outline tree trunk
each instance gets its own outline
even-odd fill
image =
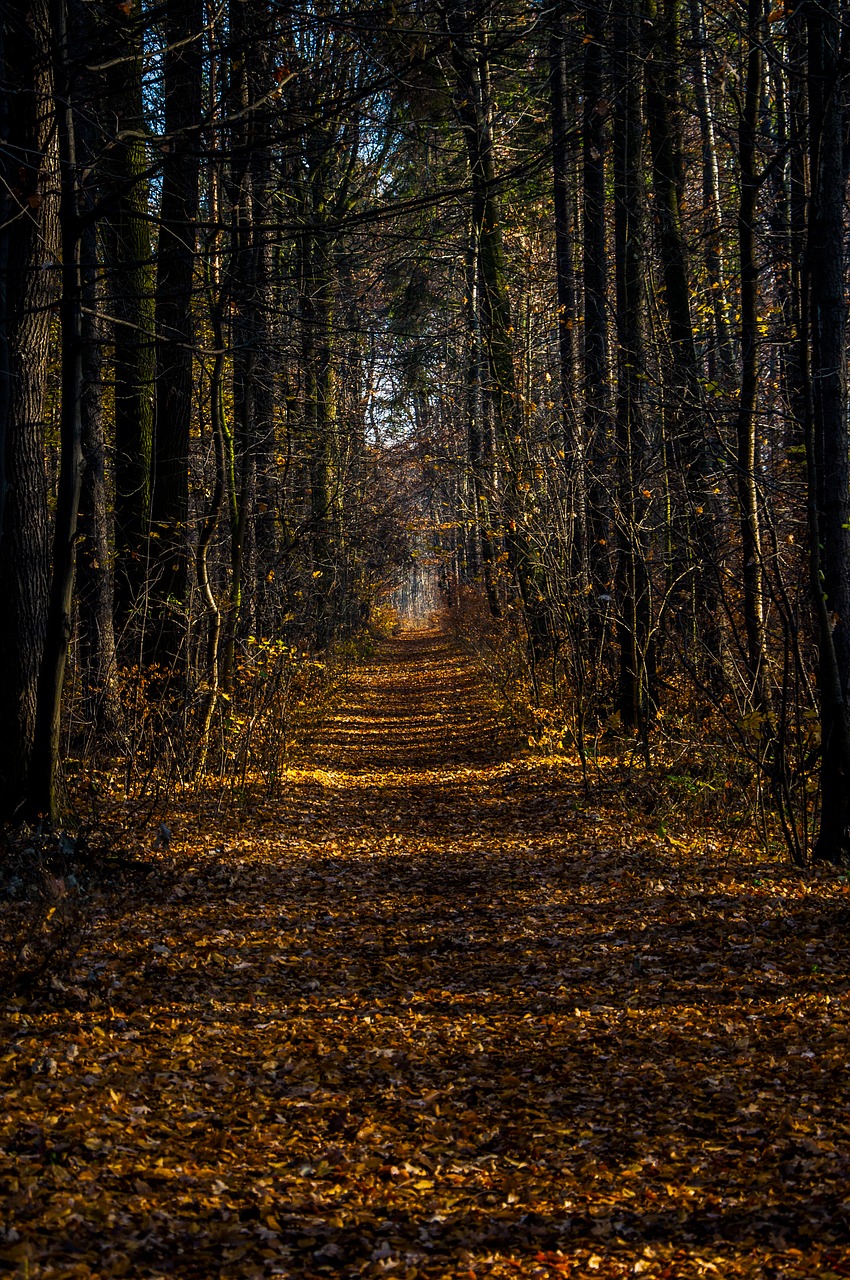
[[[219,658],[222,627],[222,611],[216,597],[210,572],[209,553],[216,534],[224,505],[227,476],[224,383],[227,348],[224,329],[225,299],[222,276],[221,250],[220,173],[217,159],[211,158],[207,175],[211,235],[203,254],[207,277],[210,323],[215,351],[210,378],[210,421],[213,452],[214,477],[210,501],[200,526],[195,558],[196,575],[201,599],[206,608],[208,629],[205,667],[202,676],[208,686],[202,714],[197,772],[202,773],[206,764],[210,731],[219,698],[220,684]],[[210,103],[214,103],[217,87],[213,68],[209,88]],[[214,138],[216,150],[219,139]]]
[[[162,197],[157,264],[156,301],[157,366],[154,471],[151,501],[151,613],[145,647],[147,660],[170,670],[185,658],[188,558],[189,449],[193,383],[193,281],[199,188],[199,145],[197,134],[201,118],[201,56],[202,6],[199,0],[167,0],[165,11],[165,129],[167,150],[162,168]]]
[[[504,537],[508,558],[522,601],[533,663],[548,654],[551,643],[549,622],[539,564],[528,536],[531,484],[525,482],[522,470],[523,415],[514,365],[513,328],[494,161],[487,56],[465,0],[453,0],[446,10],[456,77],[456,108],[466,139],[472,183],[472,213],[478,236],[483,340],[486,353],[497,433],[505,461],[504,476]]]
[[[270,146],[261,131],[255,151],[255,172],[253,180],[255,281],[254,292],[255,320],[254,389],[254,453],[257,477],[255,526],[257,551],[256,585],[259,594],[257,628],[258,633],[267,634],[274,629],[274,588],[267,585],[274,580],[278,548],[278,528],[276,516],[276,375],[281,337],[274,299],[274,245],[271,232],[267,225],[270,220],[273,185]]]
[[[763,599],[763,574],[758,487],[756,471],[757,409],[759,384],[758,305],[759,296],[755,225],[759,184],[756,168],[756,146],[763,72],[763,0],[748,0],[747,33],[747,57],[743,107],[738,133],[738,156],[740,172],[738,231],[741,289],[740,307],[741,379],[736,431],[737,447],[737,481],[741,539],[743,600],[746,647],[745,659],[749,680],[748,694],[754,708],[768,715],[770,702],[767,679],[767,655],[764,628]]]
[[[105,72],[105,100],[102,114],[107,144],[102,163],[102,177],[108,193],[106,235],[106,311],[113,324],[115,483],[115,613],[122,629],[132,617],[139,623],[146,582],[147,537],[150,512],[155,385],[155,354],[154,275],[150,223],[148,164],[142,78],[143,17],[139,0],[109,7],[103,25],[110,63]]]
[[[553,10],[550,38],[550,84],[552,119],[552,141],[558,341],[562,420],[563,450],[567,483],[566,499],[571,505],[572,542],[571,549],[572,568],[576,579],[586,581],[587,547],[587,521],[582,433],[579,418],[579,376],[578,321],[575,269],[576,228],[574,216],[575,154],[574,126],[575,104],[570,90],[565,15],[566,4],[561,3]]]
[[[715,380],[730,377],[734,369],[730,314],[724,270],[722,217],[716,137],[706,61],[706,38],[703,0],[690,0],[691,34],[695,49],[693,68],[694,92],[702,145],[703,231],[705,271],[709,288],[715,333],[715,342],[709,360],[709,376]]]
[[[484,359],[479,298],[479,254],[477,228],[474,223],[470,226],[467,267],[467,305],[469,350],[467,370],[467,446],[470,468],[475,547],[480,556],[480,569],[490,611],[493,617],[500,617],[502,612],[497,583],[497,548],[493,534],[493,519],[490,507],[493,465],[491,434],[486,417],[488,408],[484,392]]]
[[[643,320],[645,300],[645,199],[642,162],[643,125],[639,53],[640,17],[638,0],[620,0],[614,24],[615,121],[614,126],[614,193],[618,355],[617,428],[617,595],[619,611],[619,707],[623,725],[638,730],[646,746],[654,701],[654,662],[651,629],[651,583],[648,570],[649,550],[646,525],[649,502],[646,473],[649,457],[644,389],[646,384]]]
[[[230,289],[233,312],[233,434],[225,437],[232,454],[228,471],[230,478],[230,592],[227,608],[225,641],[221,667],[221,682],[226,691],[231,687],[238,627],[250,576],[246,571],[246,535],[253,517],[253,485],[255,434],[255,374],[257,333],[255,295],[258,284],[253,221],[253,131],[252,96],[247,67],[252,54],[252,30],[245,4],[240,1],[230,6],[231,59],[230,63],[231,155],[232,258]]]
[[[0,532],[0,595],[5,618],[0,633],[0,724],[0,821],[14,821],[26,800],[35,726],[38,676],[44,644],[49,586],[48,553],[48,514],[44,448],[44,402],[49,361],[51,310],[57,291],[58,228],[49,35],[50,24],[47,0],[6,3],[1,20],[5,58],[0,74],[0,116],[10,148],[3,153],[0,259],[7,264],[0,301],[0,328],[4,341],[0,398],[0,428],[5,486],[2,498],[3,523]]]
[[[643,0],[646,35],[646,107],[659,255],[661,259],[671,355],[671,380],[664,393],[669,405],[667,420],[673,423],[672,455],[681,489],[673,507],[674,558],[673,575],[679,597],[686,582],[692,589],[693,615],[681,631],[704,651],[715,666],[719,656],[716,577],[718,570],[714,454],[703,409],[699,366],[690,309],[688,261],[681,215],[681,163],[674,115],[679,99],[678,0]]]
[[[82,290],[80,255],[80,224],[74,113],[75,92],[71,80],[66,7],[65,0],[50,0],[55,115],[59,157],[59,208],[61,271],[59,318],[61,360],[60,403],[60,467],[54,528],[51,585],[38,689],[36,722],[28,789],[27,813],[33,819],[44,815],[54,827],[59,819],[62,801],[59,774],[62,696],[69,643],[71,635],[78,513],[82,479],[81,408],[83,387]]]
[[[799,461],[805,453],[805,423],[808,411],[807,372],[809,361],[809,320],[806,301],[808,286],[804,279],[805,272],[809,184],[807,144],[808,103],[805,29],[806,21],[801,5],[787,19],[787,40],[789,144],[788,187],[788,242],[791,332],[783,364],[784,386],[791,413],[788,444],[791,457]]]
[[[609,544],[610,511],[605,482],[607,442],[611,426],[610,379],[608,343],[608,280],[606,242],[606,147],[605,126],[607,110],[604,87],[604,51],[606,6],[589,0],[585,7],[584,65],[582,86],[583,186],[584,396],[584,435],[582,454],[584,459],[588,541],[587,571],[595,602],[590,614],[600,622],[606,611],[605,601],[610,599],[611,563]]]
[[[98,734],[112,735],[121,720],[115,685],[116,657],[113,617],[113,577],[104,429],[104,360],[101,352],[106,330],[101,315],[103,300],[98,253],[98,229],[93,215],[96,202],[104,196],[104,176],[99,155],[102,121],[91,109],[76,113],[74,122],[78,167],[89,175],[80,192],[80,210],[84,220],[80,241],[82,374],[81,405],[81,441],[83,460],[77,564],[78,620],[84,712],[87,725]],[[97,103],[100,78],[85,65],[91,50],[98,48],[98,29],[86,0],[71,0],[68,7],[70,39],[76,71],[75,102]]]
[[[305,388],[305,442],[308,456],[309,520],[312,572],[311,609],[317,646],[322,649],[329,642],[333,630],[335,609],[334,558],[332,546],[332,439],[335,411],[332,351],[333,329],[333,295],[332,264],[327,235],[311,214],[302,239],[302,292],[300,301]]]
[[[846,180],[844,145],[844,60],[841,45],[842,24],[839,0],[806,0],[807,22],[811,192],[807,254],[811,344],[812,430],[809,463],[809,502],[813,517],[813,586],[819,620],[822,759],[821,772],[821,822],[813,854],[816,859],[838,862],[850,855],[850,725],[847,718],[850,693],[850,437],[847,420],[844,207]]]

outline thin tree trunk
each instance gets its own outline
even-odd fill
[[[301,321],[301,345],[305,386],[303,431],[307,462],[311,572],[310,610],[317,644],[322,649],[330,639],[334,623],[334,559],[331,540],[332,440],[335,413],[332,353],[333,327],[333,287],[330,247],[320,221],[310,209],[306,212],[307,223],[300,238],[301,267],[301,288],[299,306]],[[314,206],[317,194],[314,189],[310,198]]]
[[[500,617],[502,613],[497,584],[497,549],[493,535],[490,501],[493,461],[488,445],[490,436],[485,418],[487,407],[484,392],[484,359],[479,298],[479,257],[477,228],[474,223],[470,226],[467,269],[467,308],[469,335],[469,352],[467,372],[467,446],[470,465],[475,544],[480,551],[480,567],[491,616]]]
[[[210,319],[215,351],[210,380],[210,416],[214,466],[214,479],[211,499],[200,528],[196,553],[196,573],[200,595],[207,610],[208,624],[206,663],[207,694],[202,716],[198,772],[202,774],[206,763],[210,730],[220,693],[219,657],[222,626],[222,614],[212,583],[209,564],[209,552],[216,534],[224,504],[227,473],[225,442],[224,382],[226,351],[223,317],[225,306],[222,277],[219,227],[220,219],[220,177],[217,164],[213,159],[209,169],[209,211],[212,234],[206,253]],[[214,102],[215,80],[211,76],[210,100]]]
[[[212,496],[200,530],[196,552],[196,571],[200,593],[208,613],[208,632],[206,661],[208,689],[201,730],[201,753],[197,770],[202,773],[205,764],[209,733],[218,699],[220,686],[219,671],[219,652],[222,623],[221,611],[212,586],[209,569],[209,550],[216,533],[224,501],[226,465],[225,461],[223,391],[224,357],[223,345],[216,339],[219,349],[215,354],[210,386],[211,428],[214,454],[215,476]],[[221,336],[220,321],[216,327]]]
[[[607,439],[611,424],[608,318],[608,278],[606,244],[606,152],[605,120],[608,107],[604,89],[604,51],[606,6],[590,0],[585,5],[585,32],[582,103],[584,356],[583,361],[584,401],[584,436],[582,448],[588,543],[587,573],[596,603],[590,614],[600,620],[606,611],[604,601],[610,599],[611,561],[609,546],[610,512],[604,477]]]
[[[104,375],[102,354],[103,328],[99,315],[100,295],[97,280],[99,268],[95,252],[96,230],[90,224],[84,231],[81,246],[81,266],[83,277],[83,378],[81,417],[83,466],[77,576],[79,611],[80,658],[86,721],[99,733],[112,734],[122,721],[115,683],[117,670],[113,610],[113,580],[106,466],[103,393]]]
[[[73,102],[65,0],[50,0],[55,111],[59,156],[61,283],[59,314],[61,356],[60,467],[54,529],[51,585],[39,681],[35,730],[29,779],[27,811],[30,817],[46,816],[54,826],[59,820],[61,805],[59,767],[62,697],[69,642],[71,635],[77,523],[82,476],[81,409],[83,385],[82,292],[77,168]]]
[[[249,555],[254,543],[254,522],[256,511],[256,426],[258,346],[260,335],[259,295],[263,288],[259,275],[260,258],[257,247],[255,223],[256,120],[255,111],[257,45],[256,6],[239,1],[230,7],[231,62],[230,67],[234,169],[232,199],[233,217],[233,263],[231,292],[233,301],[233,433],[238,479],[235,520],[231,521],[231,595],[227,612],[227,629],[222,676],[225,688],[230,686],[237,634],[243,612],[255,613],[257,593]]]
[[[110,194],[106,232],[106,311],[113,324],[115,483],[115,610],[118,623],[123,628],[140,605],[146,584],[147,537],[150,512],[155,386],[155,356],[154,273],[151,237],[142,54],[143,22],[140,0],[109,8],[103,25],[111,63],[105,73],[103,123],[114,122],[106,132],[108,143],[102,163],[103,178]]]
[[[644,399],[646,380],[643,323],[645,296],[645,199],[642,162],[643,125],[639,52],[640,14],[637,0],[621,0],[614,24],[615,118],[614,129],[614,178],[618,359],[618,383],[616,429],[617,451],[617,530],[618,534],[617,583],[620,663],[619,708],[624,725],[638,730],[646,747],[654,700],[654,660],[651,633],[651,584],[648,570],[649,548],[645,528],[648,507],[646,470],[649,453]]]
[[[672,423],[671,453],[683,490],[672,511],[677,535],[674,548],[673,580],[691,586],[694,613],[684,633],[702,648],[716,668],[719,655],[716,578],[718,559],[714,456],[703,409],[699,367],[690,308],[688,260],[681,216],[681,167],[674,115],[678,99],[678,0],[643,0],[646,35],[646,107],[659,254],[661,258],[671,354],[671,383],[666,389],[667,406],[666,423]]]
[[[741,380],[736,428],[737,450],[737,481],[741,539],[743,600],[749,694],[753,706],[765,715],[770,705],[767,678],[767,655],[764,628],[763,599],[763,571],[756,462],[757,416],[759,380],[758,310],[759,288],[755,222],[760,181],[756,171],[756,146],[763,72],[763,0],[748,0],[747,27],[747,57],[743,107],[738,133],[738,155],[740,174],[738,233],[741,289],[740,306]]]
[[[706,36],[703,0],[689,0],[692,38],[696,49],[693,67],[694,98],[700,127],[702,154],[704,237],[704,259],[715,330],[715,342],[708,375],[713,378],[728,378],[733,374],[734,366],[730,313],[724,269],[722,214],[716,138],[706,59]]]
[[[550,39],[550,85],[552,120],[553,185],[558,318],[558,342],[562,421],[563,450],[567,483],[566,500],[571,503],[571,556],[574,576],[586,582],[587,546],[587,521],[582,431],[580,426],[578,389],[580,384],[578,338],[579,331],[575,271],[576,228],[574,214],[575,192],[575,144],[573,140],[575,108],[570,89],[565,16],[566,3],[559,3],[552,12]]]
[[[273,585],[278,547],[278,530],[276,516],[276,373],[282,336],[276,316],[274,294],[274,243],[269,226],[272,211],[273,185],[271,145],[262,126],[258,125],[259,136],[254,148],[253,215],[254,252],[256,277],[254,289],[255,324],[254,383],[254,454],[257,477],[255,527],[257,551],[257,587],[259,592],[257,630],[265,635],[274,628],[272,601],[277,593]],[[263,61],[261,67],[267,80],[271,71]]]
[[[106,332],[102,317],[103,293],[100,280],[98,228],[93,216],[95,203],[103,196],[104,184],[99,152],[102,115],[89,110],[77,113],[74,121],[78,166],[89,175],[80,190],[81,214],[84,218],[80,244],[82,369],[81,410],[81,440],[83,467],[77,562],[78,626],[84,709],[87,725],[99,735],[113,736],[121,721],[116,688],[116,652],[113,619],[113,575],[104,427],[104,363],[102,351]],[[99,29],[85,0],[70,0],[68,7],[70,38],[76,75],[75,102],[96,103],[100,78],[85,65],[97,45]]]
[[[783,367],[786,395],[792,411],[789,444],[793,456],[799,460],[801,451],[805,456],[805,423],[807,415],[807,378],[809,321],[804,296],[808,286],[804,284],[809,188],[807,139],[808,99],[806,79],[806,21],[802,6],[797,6],[787,22],[787,47],[789,118],[789,274],[791,294],[791,329],[787,346],[788,354]]]
[[[157,362],[154,474],[151,501],[151,614],[145,648],[147,660],[169,670],[184,659],[187,628],[189,479],[188,470],[193,381],[193,327],[192,309],[199,186],[199,144],[196,136],[201,117],[201,58],[202,0],[167,0],[165,8],[165,130],[168,148],[163,165],[161,214],[157,263],[156,302]]]
[[[549,622],[539,563],[528,536],[531,486],[523,481],[521,448],[524,424],[514,362],[513,330],[499,202],[497,197],[486,50],[476,46],[480,36],[465,0],[454,0],[446,9],[456,78],[456,108],[466,139],[472,183],[472,213],[478,235],[483,337],[487,359],[497,433],[505,460],[504,477],[505,490],[504,535],[509,564],[519,590],[528,631],[533,663],[548,654],[551,642]]]

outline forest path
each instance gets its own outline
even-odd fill
[[[717,867],[716,853],[675,849],[626,809],[622,781],[585,802],[572,766],[523,756],[501,706],[474,663],[441,635],[414,633],[389,642],[353,675],[292,766],[278,801],[257,800],[241,825],[202,806],[173,815],[177,850],[168,881],[104,900],[82,954],[58,988],[6,1008],[0,1183],[4,1195],[0,1261],[26,1277],[229,1278],[355,1276],[779,1276],[850,1275],[845,1082],[848,1033],[846,950],[830,941],[846,915],[844,888],[740,864]]]

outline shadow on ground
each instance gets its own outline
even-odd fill
[[[331,717],[312,763],[302,759],[279,807],[257,811],[248,826],[187,841],[173,881],[145,901],[107,902],[74,975],[31,1007],[7,1011],[9,1045],[0,1166],[6,1209],[1,1258],[27,1276],[370,1276],[712,1274],[760,1276],[842,1274],[850,1256],[848,1219],[846,906],[837,887],[694,867],[597,814],[588,815],[570,770],[545,772],[509,751],[510,729],[472,665],[440,638],[397,643],[363,671]]]

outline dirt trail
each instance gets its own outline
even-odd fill
[[[414,772],[472,762],[496,764],[509,756],[517,738],[506,720],[504,711],[483,680],[480,668],[446,637],[435,631],[419,630],[385,642],[373,660],[355,671],[347,684],[343,699],[326,718],[316,741],[310,744],[309,757],[314,764],[359,773],[388,770]]]
[[[51,992],[6,1011],[0,1174],[4,1213],[0,1260],[20,1276],[232,1278],[350,1276],[804,1276],[849,1275],[847,1117],[842,1095],[848,1040],[846,968],[829,932],[846,914],[842,886],[801,883],[770,869],[715,867],[704,853],[688,856],[627,815],[618,791],[601,792],[588,808],[571,768],[524,758],[503,710],[473,663],[439,635],[415,634],[390,642],[354,676],[290,772],[282,802],[256,805],[243,825],[176,814],[177,877],[139,900],[106,901],[75,971]]]

